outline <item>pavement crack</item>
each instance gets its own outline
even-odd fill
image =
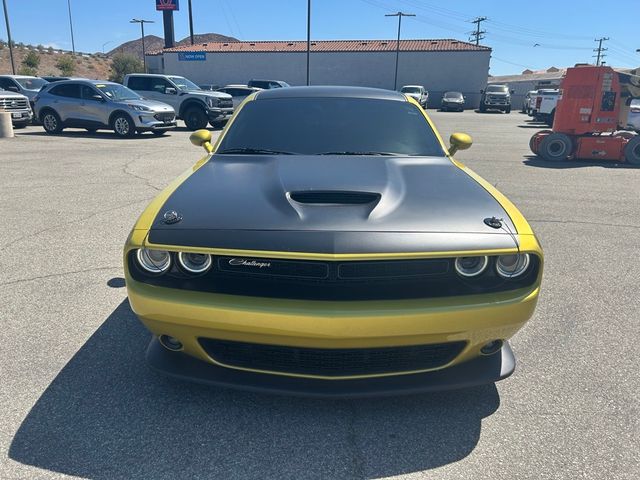
[[[106,270],[119,269],[121,266],[105,266],[103,267],[95,267],[93,268],[80,270],[63,272],[44,275],[36,276],[20,279],[10,281],[4,283],[0,283],[0,287],[5,286],[13,285],[26,282],[38,280],[77,274],[98,271]]]
[[[365,465],[363,456],[357,440],[356,425],[357,408],[356,407],[355,402],[349,402],[348,415],[349,413],[347,437],[347,444],[351,453],[353,472],[353,478],[360,479],[365,478]]]
[[[135,162],[141,159],[143,155],[138,153],[135,157],[124,164],[121,170],[123,174],[136,178],[145,182],[145,185],[157,191],[161,191],[163,189],[156,186],[151,183],[151,179],[141,176],[131,171],[130,170],[130,166]]]

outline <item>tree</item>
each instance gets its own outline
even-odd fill
[[[113,56],[111,64],[111,75],[109,79],[115,82],[122,83],[124,76],[128,74],[142,72],[144,68],[142,62],[135,56],[127,54],[117,54]]]
[[[56,63],[56,67],[60,70],[63,76],[71,76],[75,73],[76,64],[75,60],[72,56],[67,54],[62,56],[58,59]]]
[[[27,54],[22,61],[22,65],[30,68],[37,71],[40,64],[40,56],[36,51],[32,50],[27,53]]]

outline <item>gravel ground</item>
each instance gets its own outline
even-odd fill
[[[548,164],[531,157],[527,144],[536,127],[522,114],[432,113],[444,135],[463,130],[475,137],[474,147],[456,155],[512,199],[533,225],[545,249],[546,267],[542,294],[535,316],[511,342],[519,362],[514,376],[494,386],[410,397],[345,401],[321,401],[245,393],[170,381],[146,369],[143,353],[149,337],[129,309],[122,278],[121,249],[131,226],[150,198],[202,155],[188,143],[188,131],[178,130],[158,139],[148,134],[132,140],[117,140],[112,134],[69,131],[58,137],[46,136],[39,126],[18,131],[15,139],[0,140],[0,194],[3,220],[0,230],[0,326],[0,412],[0,479],[83,477],[92,479],[191,478],[286,478],[537,479],[640,479],[640,375],[640,296],[640,169],[605,163]]]

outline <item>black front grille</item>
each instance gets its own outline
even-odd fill
[[[455,271],[453,258],[359,261],[325,261],[219,256],[215,256],[213,267],[205,274],[198,276],[185,274],[178,268],[175,253],[170,271],[160,276],[149,276],[138,267],[134,250],[129,254],[129,269],[133,278],[148,284],[169,288],[247,296],[312,300],[346,301],[351,300],[377,300],[443,297],[487,293],[518,289],[532,285],[537,278],[539,267],[539,258],[532,254],[528,272],[517,278],[505,279],[497,275],[495,268],[495,259],[491,259],[486,271],[477,277],[467,278],[459,276]]]
[[[173,121],[175,116],[173,113],[168,112],[166,113],[158,113],[154,115],[154,118],[158,120],[158,121],[169,122]]]
[[[218,105],[221,108],[232,108],[233,106],[233,100],[231,99],[220,99]]]
[[[458,356],[465,346],[465,342],[454,342],[424,345],[375,348],[328,349],[295,347],[249,343],[203,338],[198,341],[210,357],[219,362],[229,366],[276,372],[335,377],[339,376],[368,375],[426,370],[444,366]]]

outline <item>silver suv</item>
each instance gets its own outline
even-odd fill
[[[151,131],[154,135],[161,135],[176,126],[174,109],[169,105],[156,101],[144,99],[131,90],[117,83],[94,80],[68,80],[49,84],[42,89],[35,99],[35,113],[48,133],[57,134],[67,127],[83,128],[90,132],[94,132],[99,129],[111,129],[120,137],[132,137],[137,132]]]

